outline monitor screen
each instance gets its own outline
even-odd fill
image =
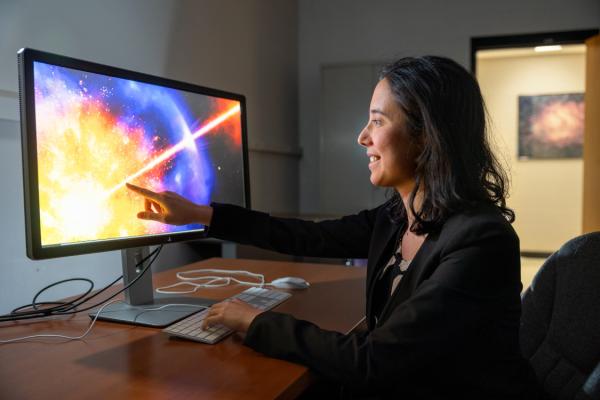
[[[175,226],[139,219],[135,216],[143,207],[143,198],[125,187],[126,181],[158,192],[173,191],[201,205],[217,201],[249,206],[247,174],[247,155],[245,131],[245,102],[243,96],[51,54],[26,49],[20,52],[20,91],[22,104],[24,172],[28,254],[31,258],[43,258],[170,242],[201,237],[205,227],[198,224]]]

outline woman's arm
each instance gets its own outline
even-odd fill
[[[298,219],[276,218],[267,214],[232,205],[213,203],[209,206],[196,204],[173,192],[156,192],[127,183],[128,188],[144,197],[144,211],[140,211],[137,216],[141,219],[158,221],[166,224],[179,225],[198,223],[209,226],[208,235],[217,238],[244,244],[248,244],[267,249],[289,254],[306,256],[348,258],[367,258],[369,246],[374,224],[381,207],[338,219],[319,222],[306,221]]]
[[[254,211],[242,207],[226,204],[212,203],[213,213],[211,225],[208,231],[208,235],[217,238],[255,246],[283,253],[304,256],[348,258],[367,258],[372,231],[378,214],[383,206],[370,210],[361,211],[357,214],[343,217],[339,219],[316,222],[290,218],[278,218],[262,212]]]

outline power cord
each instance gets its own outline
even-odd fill
[[[175,276],[182,281],[166,286],[157,288],[155,292],[165,294],[182,294],[193,293],[202,288],[213,288],[227,286],[233,282],[241,285],[262,287],[266,285],[264,275],[240,270],[204,269],[197,269],[193,270],[178,272]],[[238,274],[259,280],[257,282],[245,281],[241,280],[229,275]],[[191,290],[168,290],[180,286],[191,286]],[[226,274],[230,276],[212,275],[207,275],[193,276],[199,274]],[[205,281],[202,283],[196,283],[196,281]]]

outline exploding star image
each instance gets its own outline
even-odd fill
[[[240,146],[240,104],[236,101],[202,96],[203,115],[193,115],[187,106],[186,99],[171,89],[48,65],[34,65],[35,82],[38,177],[41,237],[43,245],[118,238],[170,232],[185,229],[137,219],[136,215],[142,204],[141,197],[125,188],[125,182],[131,182],[157,191],[181,189],[183,179],[195,184],[194,201],[206,201],[210,196],[213,169],[202,138],[208,134],[229,135],[231,146]]]

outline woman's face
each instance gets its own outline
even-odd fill
[[[406,116],[395,100],[387,79],[382,79],[375,88],[370,105],[369,119],[368,123],[359,135],[358,143],[366,148],[369,159],[370,180],[373,185],[384,187],[394,187],[400,194],[408,194],[414,185],[415,161],[417,154],[417,147],[413,145],[406,128]]]

